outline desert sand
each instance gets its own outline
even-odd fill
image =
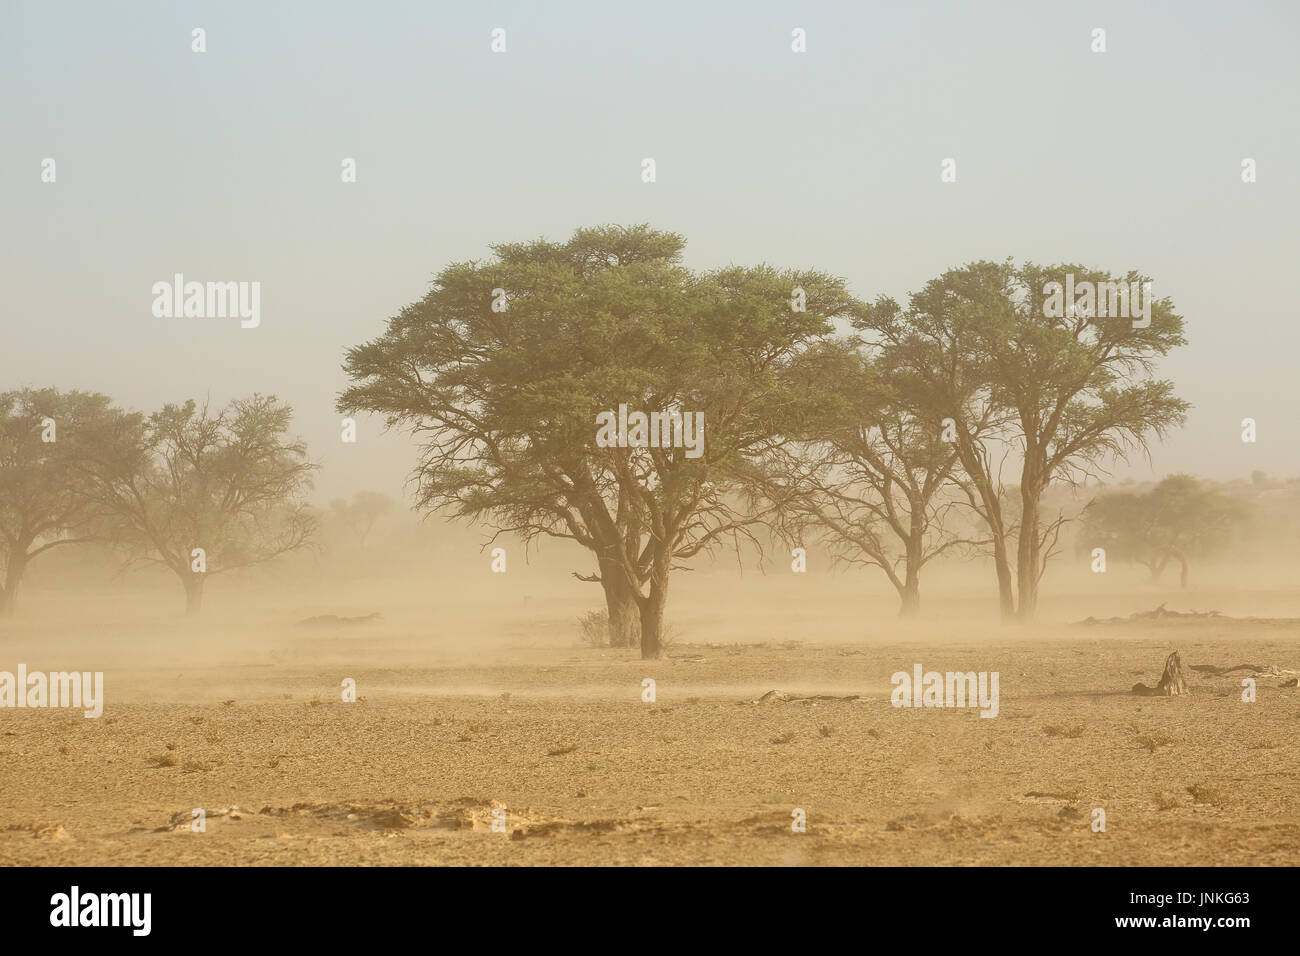
[[[1003,626],[990,614],[990,591],[972,570],[927,603],[925,620],[906,624],[894,620],[889,596],[861,574],[702,576],[684,581],[669,612],[674,640],[664,660],[643,662],[633,650],[592,647],[581,642],[574,618],[592,605],[593,588],[539,580],[473,591],[446,581],[421,595],[376,589],[357,606],[215,590],[200,620],[180,619],[164,592],[144,616],[136,598],[34,593],[0,634],[0,667],[103,669],[107,702],[98,720],[67,710],[0,710],[0,863],[8,865],[601,865],[605,864],[1054,865],[1289,864],[1300,842],[1295,736],[1300,703],[1283,676],[1258,675],[1256,701],[1242,701],[1241,676],[1189,670],[1190,696],[1135,698],[1134,682],[1154,683],[1167,653],[1178,648],[1188,668],[1248,663],[1299,668],[1300,596],[1282,586],[1184,593],[1115,586],[1103,593],[1075,567],[1032,625]],[[1000,672],[1000,708],[993,720],[972,709],[893,708],[889,676],[919,663],[927,669]],[[1126,614],[1168,601],[1170,608],[1216,607],[1231,617],[1082,626],[1069,621]],[[378,609],[384,617],[351,626],[301,627],[312,611],[357,615]],[[356,702],[342,701],[343,679],[356,680]],[[194,808],[207,814],[204,832],[191,829]],[[654,703],[641,699],[646,677],[656,682]],[[1106,831],[1093,832],[1096,808],[1106,811]],[[791,827],[802,809],[807,832]]]

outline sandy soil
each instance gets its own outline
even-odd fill
[[[1156,682],[1166,653],[1177,647],[1187,665],[1257,663],[1300,668],[1297,623],[1209,621],[1034,628],[1033,635],[968,627],[960,640],[888,628],[854,640],[804,627],[805,640],[709,641],[678,642],[662,662],[580,645],[567,614],[525,606],[498,621],[490,647],[433,641],[418,627],[391,623],[313,631],[288,624],[234,637],[235,623],[208,623],[180,650],[171,624],[146,628],[127,654],[105,637],[10,626],[0,665],[103,667],[110,700],[99,720],[65,710],[0,711],[0,864],[61,864],[395,864],[1291,864],[1300,845],[1297,689],[1261,675],[1255,703],[1242,702],[1240,677],[1193,672],[1191,696],[1169,699],[1134,698],[1128,691],[1136,681]],[[977,711],[892,708],[889,675],[919,662],[927,669],[1000,672],[1000,715],[982,720]],[[860,700],[755,700],[774,688],[790,694],[858,695]],[[191,808],[206,809],[207,832],[190,831]],[[359,701],[342,702],[340,680],[355,678]],[[641,701],[644,677],[657,681],[657,702]],[[1106,810],[1106,832],[1090,828],[1094,807]],[[791,832],[794,809],[806,812],[807,832]],[[492,829],[492,809],[505,809],[505,833]]]

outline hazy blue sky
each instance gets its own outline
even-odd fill
[[[645,221],[686,235],[689,266],[764,262],[842,274],[859,296],[905,295],[945,269],[978,258],[1073,262],[1150,274],[1186,317],[1190,344],[1163,366],[1195,408],[1187,428],[1131,472],[1139,477],[1183,470],[1224,478],[1262,470],[1300,476],[1298,203],[1300,3],[1285,2],[765,3],[328,3],[3,2],[0,6],[0,253],[4,293],[0,388],[50,384],[103,391],[135,409],[207,394],[219,402],[255,390],[280,394],[298,409],[297,426],[323,464],[322,496],[368,487],[397,492],[415,459],[409,441],[364,424],[358,445],[341,444],[334,406],[344,348],[371,337],[448,262],[486,256],[488,242],[567,237],[576,226]],[[235,319],[154,319],[150,286],[179,272],[191,279],[262,282],[262,327],[245,331]],[[1243,445],[1238,424],[1247,415],[1259,421],[1259,444]],[[940,160],[957,159],[958,182],[940,183]],[[640,159],[655,157],[659,181],[641,183]],[[1258,183],[1240,182],[1242,158],[1258,160]],[[492,28],[506,28],[508,53],[490,53]],[[58,183],[40,183],[42,158],[56,158]],[[358,183],[340,182],[342,158],[356,157]],[[792,28],[807,30],[808,53],[791,53]],[[207,53],[191,53],[193,27],[207,29]],[[1106,29],[1107,53],[1090,52],[1092,28]]]

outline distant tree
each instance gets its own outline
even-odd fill
[[[100,512],[84,494],[84,478],[74,465],[84,452],[87,437],[123,418],[125,413],[113,407],[107,396],[76,391],[62,392],[55,388],[27,389],[0,393],[0,565],[3,569],[3,580],[0,584],[0,616],[13,614],[19,584],[33,559],[52,548],[94,539],[93,526]]]
[[[182,405],[169,404],[146,419],[137,418],[117,430],[100,435],[83,469],[90,499],[109,516],[108,533],[134,562],[159,564],[171,570],[185,587],[187,615],[198,614],[207,577],[260,564],[309,544],[317,525],[303,498],[316,465],[308,461],[304,442],[286,438],[293,410],[274,397],[255,394],[215,412],[190,400]]]
[[[989,528],[1003,616],[1030,619],[1036,610],[1038,585],[1059,536],[1060,519],[1043,520],[1041,500],[1052,479],[1073,483],[1098,474],[1107,462],[1141,450],[1183,422],[1188,404],[1174,396],[1172,383],[1150,378],[1156,359],[1184,342],[1183,321],[1166,298],[1150,302],[1149,325],[1134,327],[1131,318],[1096,314],[1070,306],[1061,317],[1049,317],[1047,284],[1072,274],[1075,282],[1143,284],[1148,279],[1135,273],[1118,278],[1076,265],[1039,266],[981,261],[946,273],[912,296],[906,311],[890,299],[881,299],[854,324],[882,349],[890,366],[910,369],[930,397],[932,419],[953,419],[958,455],[972,502]],[[1013,453],[1020,460],[1018,521],[1004,511],[1001,462]],[[1015,553],[1014,588],[1011,557],[1013,540]]]
[[[359,547],[364,548],[366,539],[377,521],[394,508],[394,502],[390,497],[380,492],[360,491],[355,493],[350,501],[342,498],[331,500],[329,506],[332,514],[355,538]]]
[[[1189,581],[1189,565],[1192,558],[1206,557],[1222,550],[1249,516],[1249,505],[1206,486],[1190,475],[1174,475],[1165,479],[1148,493],[1114,492],[1100,495],[1086,508],[1081,546],[1106,548],[1108,558],[1133,561],[1147,567],[1154,582],[1158,582],[1170,561],[1180,565],[1180,587],[1187,588]]]

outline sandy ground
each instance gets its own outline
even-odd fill
[[[881,626],[857,637],[787,621],[767,630],[779,639],[704,641],[699,620],[660,662],[580,644],[567,610],[524,604],[498,613],[481,645],[454,637],[463,625],[443,620],[435,637],[406,621],[313,631],[288,623],[241,630],[237,619],[205,623],[181,641],[172,622],[134,629],[128,650],[108,620],[98,632],[14,623],[3,635],[1,668],[101,667],[109,701],[99,720],[66,710],[0,710],[0,862],[7,865],[818,864],[975,864],[1084,865],[1291,864],[1300,845],[1297,689],[1261,676],[1255,703],[1242,702],[1240,677],[1193,672],[1192,695],[1168,700],[1133,697],[1134,682],[1155,683],[1166,653],[1177,648],[1187,665],[1255,663],[1300,668],[1300,624],[1212,620],[1092,627],[1041,625],[1030,634],[989,625],[916,629]],[[920,663],[927,669],[1000,672],[1000,714],[985,720],[973,709],[904,709],[890,706],[890,674]],[[769,690],[860,699],[753,702]],[[340,681],[355,678],[359,701],[342,702]],[[206,809],[206,832],[191,832],[191,809]],[[1094,807],[1106,810],[1106,832],[1092,832]],[[641,701],[646,676],[657,681],[655,703]],[[806,812],[807,832],[791,831],[796,809]],[[504,832],[493,832],[493,809],[504,809]]]

